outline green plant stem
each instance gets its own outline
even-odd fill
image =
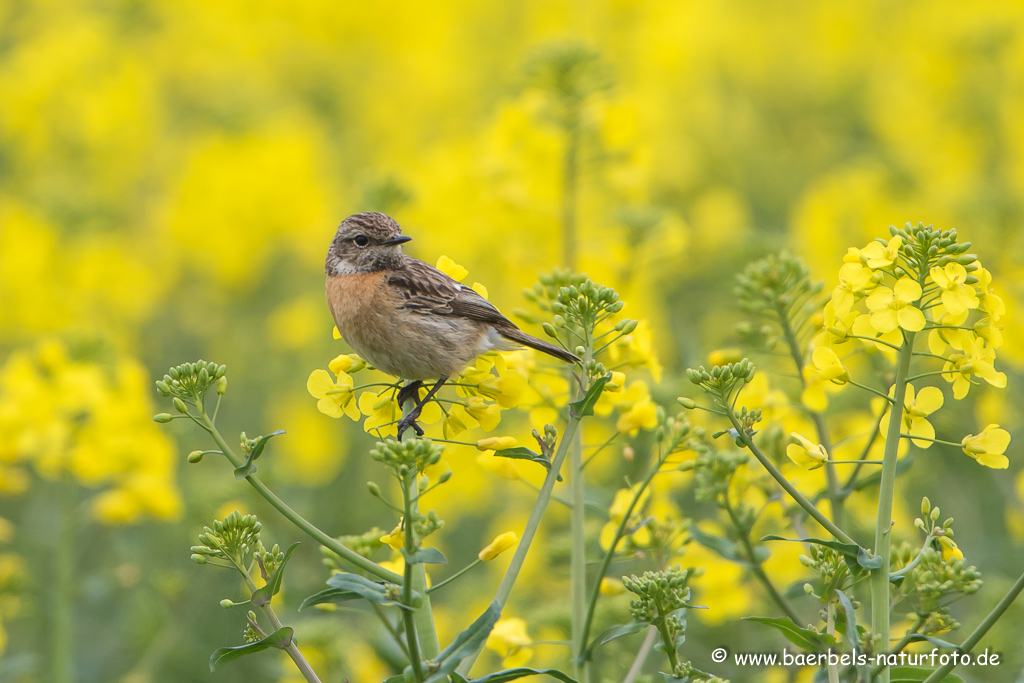
[[[285,650],[299,671],[308,683],[320,683],[320,680],[300,651],[293,638]],[[259,607],[273,627],[271,632],[275,632],[284,627],[272,607],[270,601]],[[239,563],[233,560],[234,565],[241,573],[250,592],[254,594],[258,589],[247,569]]]
[[[431,593],[454,581],[483,561],[478,558],[451,576],[436,584],[427,589],[426,593]]]
[[[564,433],[530,514],[528,521],[509,566],[495,595],[495,600],[502,609],[507,602],[522,568],[537,530],[552,496],[552,492],[571,442],[579,428],[581,418],[570,410],[569,419]],[[468,675],[482,648],[482,646],[461,662],[457,671],[464,676]]]
[[[831,636],[835,637],[835,603],[830,600],[827,606],[826,633]],[[829,683],[839,683],[838,668],[836,664],[829,663],[827,667],[827,671]]]
[[[428,660],[436,658],[440,652],[440,646],[432,611],[431,601],[427,591],[426,565],[422,563],[417,563],[412,566],[411,572],[412,584],[411,589],[422,596],[422,601],[412,614],[418,632],[419,644],[423,657]],[[414,474],[408,493],[403,488],[403,495],[408,495],[406,520],[413,520],[418,514],[418,500],[419,494],[416,487],[417,478]],[[414,407],[410,402],[408,410],[403,407],[403,417],[408,415]],[[407,565],[404,577],[410,577],[410,571]],[[407,511],[411,507],[411,516]]]
[[[914,625],[903,637],[888,653],[891,655],[900,653],[908,645],[912,642],[913,636],[917,634],[927,618],[918,615]],[[886,668],[887,664],[883,663],[872,669],[872,676],[878,676],[882,670]]]
[[[572,503],[570,526],[571,546],[571,619],[572,651],[579,654],[585,646],[585,622],[587,618],[587,604],[586,521],[584,464],[582,456],[582,434],[576,430],[570,440],[570,480]],[[585,683],[589,683],[590,671],[587,663],[574,658],[574,670],[577,678]],[[589,331],[585,331],[585,349],[584,368],[591,358],[592,344]],[[573,382],[574,390],[572,396],[573,403],[584,395],[578,384]]]
[[[580,642],[572,642],[576,661],[582,660],[589,636],[600,593],[600,585],[607,572],[614,557],[616,548],[624,536],[631,517],[644,492],[657,474],[668,456],[663,454],[658,459],[645,478],[638,486],[626,509],[611,541],[608,551],[605,555],[597,572],[589,600],[585,607],[585,614],[581,623]]]
[[[745,553],[751,570],[755,577],[767,591],[770,597],[783,612],[796,624],[800,623],[799,617],[793,610],[763,569],[762,562],[758,560],[750,535],[750,530],[742,525],[739,518],[729,500],[728,495],[728,490],[726,490],[724,503],[724,507],[739,537]]]
[[[56,543],[54,560],[55,568],[55,589],[52,596],[52,622],[51,649],[53,679],[55,683],[71,683],[73,679],[73,615],[72,608],[74,592],[76,520],[75,507],[75,488],[69,478],[58,482],[59,514],[59,532],[56,537]]]
[[[672,639],[667,626],[666,621],[667,616],[664,612],[661,604],[657,604],[657,615],[655,618],[655,623],[661,635],[665,651],[670,663],[672,676],[675,676],[678,668],[678,655],[676,650],[676,646]]]
[[[745,445],[774,479],[803,509],[835,538],[845,543],[857,544],[853,539],[823,514],[804,496],[792,485],[771,461],[756,445],[733,414],[729,412],[728,417]]]
[[[402,576],[390,571],[350,549],[315,526],[304,518],[273,493],[254,473],[245,478],[254,489],[286,518],[319,543],[357,567],[387,581],[398,584],[403,582]],[[200,424],[210,433],[230,463],[235,467],[242,465],[244,461],[236,455],[204,410]]]
[[[648,628],[647,634],[626,676],[623,680],[623,683],[634,683],[642,670],[648,656],[658,637],[659,633],[657,628],[652,626]]]
[[[402,483],[405,512],[404,523],[404,547],[407,555],[411,557],[416,551],[415,525],[414,521],[416,512],[414,502],[416,482],[416,471],[405,475]],[[405,627],[407,648],[414,678],[418,683],[424,680],[415,612],[411,610],[403,610],[403,616]],[[402,601],[406,606],[414,607],[413,600],[414,568],[419,565],[410,563],[407,559],[405,564]]]
[[[961,644],[959,649],[963,653],[969,653],[980,641],[1003,615],[1024,589],[1024,574],[1021,574],[1007,593],[978,626]],[[933,672],[923,683],[939,683],[956,665],[951,662]]]
[[[799,342],[785,311],[780,306],[776,311],[783,334],[789,348],[802,388],[806,388],[807,384],[803,371],[805,366]],[[840,494],[838,480],[834,467],[830,464],[826,463],[825,467],[828,497],[830,502],[832,515],[837,525],[841,526],[845,525],[844,500]],[[810,411],[821,444],[827,453],[832,453],[832,446],[828,429],[823,416],[818,411]]]
[[[372,607],[387,631],[404,654],[408,658],[409,656],[405,641],[401,636],[396,626],[392,624],[381,606],[370,601],[371,608]]]
[[[881,560],[881,565],[870,573],[872,634],[880,639],[881,643],[888,644],[890,629],[890,575],[892,514],[900,431],[903,416],[908,376],[912,358],[915,333],[906,331],[904,345],[900,348],[897,365],[893,396],[893,406],[890,412],[888,435],[885,444],[881,472],[874,552]],[[889,670],[885,669],[880,674],[882,683],[889,683]]]

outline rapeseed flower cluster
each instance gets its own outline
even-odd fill
[[[71,479],[90,491],[89,509],[93,517],[106,524],[135,524],[147,519],[176,520],[182,512],[182,501],[174,477],[176,468],[174,450],[169,439],[153,424],[148,373],[136,362],[124,358],[112,367],[73,358],[61,343],[49,340],[32,350],[11,353],[0,370],[0,495],[25,494],[34,475],[47,480]]]

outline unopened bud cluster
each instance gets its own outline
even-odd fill
[[[954,522],[954,518],[948,518],[940,525],[938,521],[941,514],[939,506],[932,506],[929,499],[926,495],[922,500],[921,507],[921,511],[922,517],[915,519],[914,523],[915,527],[919,529],[927,535],[930,534],[937,537],[942,537],[951,538],[955,535],[952,526]]]
[[[656,623],[660,619],[670,615],[678,610],[689,607],[690,593],[688,582],[693,574],[693,569],[683,569],[677,565],[663,571],[655,572],[647,571],[641,576],[633,575],[622,579],[626,589],[637,595],[639,599],[630,602],[630,612],[634,619],[648,623]]]
[[[809,270],[800,259],[786,252],[782,252],[751,263],[742,273],[736,276],[735,294],[742,309],[749,312],[759,312],[770,310],[777,314],[788,312],[795,305],[803,312],[807,313],[820,307],[814,297],[822,291],[822,284],[811,282]]]
[[[249,552],[256,552],[260,547],[260,537],[261,524],[254,515],[242,515],[238,511],[234,511],[222,520],[214,520],[212,527],[207,526],[199,536],[200,545],[192,546],[191,551],[193,560],[200,564],[205,563],[208,558],[220,558],[240,564]]]
[[[736,471],[748,462],[748,455],[742,451],[730,450],[720,451],[703,448],[695,459],[685,463],[687,469],[692,469],[695,475],[694,479],[695,495],[698,501],[714,502],[720,504],[724,503],[731,482]]]
[[[981,575],[973,565],[969,565],[963,558],[944,558],[942,552],[930,547],[922,550],[920,560],[908,578],[915,588],[918,604],[915,608],[920,614],[937,612],[947,615],[947,606],[955,597],[976,593],[982,585]]]
[[[186,363],[169,369],[164,378],[156,382],[157,389],[163,396],[174,397],[176,409],[180,412],[185,412],[179,402],[197,405],[203,398],[211,386],[217,385],[218,393],[222,393],[221,384],[226,390],[226,366],[200,360],[193,363]]]
[[[343,536],[336,538],[341,544],[366,558],[370,558],[373,553],[384,545],[380,539],[388,532],[378,527],[374,527],[362,534]],[[341,557],[331,550],[324,546],[320,546],[323,562],[327,568],[341,570],[346,566]]]
[[[908,222],[902,229],[890,226],[889,231],[892,236],[902,236],[900,254],[906,265],[895,264],[894,273],[897,277],[906,276],[916,278],[919,273],[927,273],[932,266],[943,267],[951,263],[956,263],[964,267],[968,274],[965,280],[966,285],[975,284],[979,281],[977,277],[969,273],[978,270],[977,255],[966,253],[971,247],[971,242],[958,243],[956,229],[941,230],[920,223],[915,227]],[[884,244],[885,240],[877,239]]]
[[[425,469],[439,462],[444,450],[443,446],[436,445],[428,439],[417,439],[404,440],[400,442],[392,439],[377,443],[375,448],[369,454],[376,460],[390,467],[400,479],[404,479],[411,472],[422,474]]]
[[[750,381],[754,377],[755,367],[749,359],[745,358],[739,362],[727,364],[723,366],[713,366],[709,371],[703,365],[696,369],[686,369],[687,378],[694,384],[700,387],[706,392],[717,394],[728,395],[735,388]]]

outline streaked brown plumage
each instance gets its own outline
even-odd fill
[[[480,295],[424,262],[402,254],[401,245],[410,240],[393,219],[383,214],[372,212],[352,215],[342,222],[330,247],[325,264],[327,301],[338,329],[354,351],[374,366],[389,374],[418,383],[424,380],[438,380],[428,398],[451,376],[458,373],[478,356],[491,350],[506,350],[525,345],[571,363],[580,362],[574,354],[523,332]],[[419,405],[399,429],[414,425]]]

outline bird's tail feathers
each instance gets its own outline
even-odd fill
[[[517,328],[507,327],[503,327],[498,330],[502,337],[514,342],[548,354],[565,362],[570,363],[580,363],[581,359],[576,355],[557,346],[532,336]]]

